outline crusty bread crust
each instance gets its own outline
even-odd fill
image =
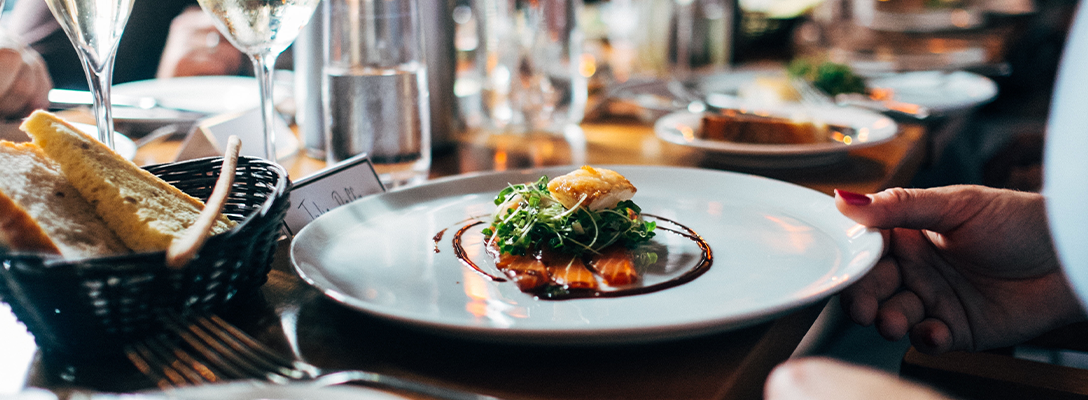
[[[99,141],[90,137],[56,116],[45,111],[36,111],[20,126],[48,156],[59,164],[61,169],[71,183],[94,208],[98,214],[129,248],[136,251],[156,251],[166,249],[174,238],[178,237],[195,221],[204,204],[118,155]],[[225,231],[235,223],[222,216],[213,229],[213,234]]]
[[[129,253],[128,249],[97,215],[92,208],[62,174],[58,165],[47,158],[37,146],[31,143],[15,143],[0,141],[0,202],[0,241],[6,241],[8,246],[17,251],[60,254],[67,258],[79,258]]]

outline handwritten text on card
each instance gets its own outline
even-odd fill
[[[292,235],[300,231],[303,227],[327,212],[367,195],[384,192],[384,188],[367,157],[360,155],[300,180],[294,184],[290,197],[291,204],[284,221],[288,234]]]

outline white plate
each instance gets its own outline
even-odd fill
[[[213,114],[246,111],[260,106],[260,98],[257,80],[251,77],[229,76],[199,76],[137,81],[112,86],[112,94],[134,97],[153,97],[162,107]],[[284,87],[277,83],[272,92],[277,103],[290,96],[289,87]]]
[[[0,139],[16,142],[23,142],[31,140],[26,133],[18,129],[20,123],[0,123]],[[137,149],[133,141],[126,136],[116,132],[114,134],[115,151],[126,159],[131,160],[134,158]],[[75,127],[95,138],[98,138],[97,127],[87,124],[69,122]]]
[[[291,244],[292,262],[302,277],[331,298],[357,310],[430,331],[485,341],[554,344],[627,343],[687,337],[749,326],[827,298],[865,274],[881,254],[882,236],[841,216],[828,195],[779,181],[729,172],[682,168],[635,166],[607,166],[625,175],[639,189],[634,199],[648,213],[677,221],[693,229],[710,244],[714,263],[706,273],[686,284],[647,294],[624,297],[547,301],[522,293],[511,282],[494,282],[459,262],[452,249],[451,236],[471,218],[486,217],[492,212],[494,195],[510,183],[534,181],[544,174],[552,177],[569,172],[573,167],[496,173],[449,178],[410,188],[367,197],[328,212],[300,231]],[[667,245],[675,257],[700,257],[681,245],[692,242],[662,231],[654,241]],[[484,258],[469,238],[464,246],[485,269],[494,264]],[[433,237],[444,232],[436,247]]]
[[[754,144],[697,138],[702,126],[702,113],[679,112],[667,115],[656,122],[654,127],[655,133],[659,138],[668,142],[716,153],[714,160],[719,163],[743,167],[762,168],[795,168],[827,165],[845,160],[849,151],[884,143],[894,138],[898,132],[897,124],[888,117],[872,112],[855,108],[832,106],[816,107],[787,103],[749,111],[787,118],[799,116],[806,120],[854,128],[857,133],[849,145],[837,141],[808,144]]]
[[[711,102],[713,95],[726,95],[732,97],[736,97],[744,86],[750,85],[758,79],[786,79],[786,72],[784,68],[776,67],[756,66],[758,67],[740,68],[701,77],[697,80],[696,85],[701,92],[707,94],[709,105],[716,105]]]
[[[995,98],[998,92],[996,84],[990,79],[984,76],[964,71],[945,72],[941,71],[921,71],[895,74],[868,80],[868,87],[889,89],[893,90],[893,98],[897,101],[919,105],[929,108],[933,113],[944,114],[973,108],[984,104]]]
[[[893,91],[892,100],[926,107],[934,115],[951,113],[980,106],[994,99],[998,92],[997,85],[990,79],[979,74],[963,71],[946,72],[942,71],[919,71],[917,72],[891,73],[865,79],[869,88],[889,89]],[[739,93],[743,87],[760,78],[784,79],[786,75],[784,70],[777,68],[737,70],[704,77],[698,83],[699,89],[706,94],[706,101],[709,105],[725,109],[738,100]]]

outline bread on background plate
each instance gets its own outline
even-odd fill
[[[44,111],[35,111],[20,127],[49,158],[57,162],[67,179],[90,204],[111,230],[133,251],[157,251],[166,249],[174,238],[179,237],[196,219],[203,207],[203,203],[122,157],[97,140],[85,134],[57,116]],[[223,233],[236,223],[221,215],[211,234]]]
[[[46,157],[39,147],[30,143],[13,143],[0,140],[0,190],[0,245],[22,252],[32,252],[61,255],[66,258],[82,258],[130,253],[130,251],[96,214],[91,206],[67,180],[56,163]]]

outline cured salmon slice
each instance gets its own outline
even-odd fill
[[[562,257],[549,257],[548,262],[546,263],[548,271],[552,281],[556,284],[571,289],[596,289],[598,286],[596,279],[591,271],[587,268],[580,258],[572,256],[564,256]]]
[[[496,266],[514,282],[518,285],[519,289],[523,291],[528,291],[541,287],[549,282],[549,272],[542,261],[534,257],[526,255],[522,255],[500,254],[496,260]]]
[[[630,252],[622,246],[610,246],[591,258],[590,265],[595,272],[602,278],[607,285],[612,286],[619,286],[628,285],[636,282],[640,278],[634,267],[634,263]]]

